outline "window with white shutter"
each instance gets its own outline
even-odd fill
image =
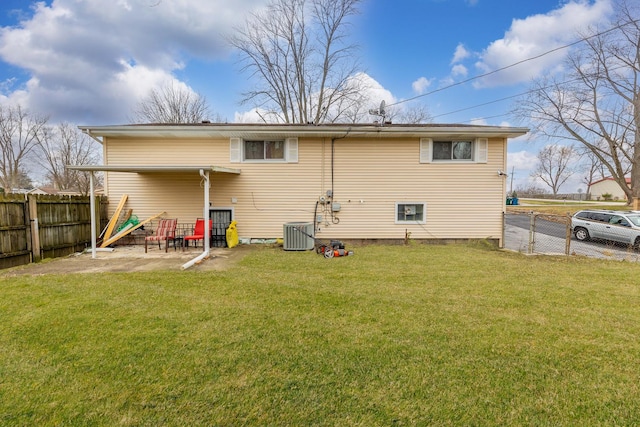
[[[486,138],[451,140],[434,140],[430,138],[420,138],[420,163],[461,162],[487,163],[488,151],[488,139]]]
[[[230,162],[234,163],[243,162],[279,162],[298,163],[298,137],[291,137],[284,140],[256,140],[237,138],[230,138]]]
[[[230,163],[237,163],[241,162],[242,158],[242,138],[230,138]]]
[[[286,139],[286,147],[287,155],[286,160],[290,163],[298,163],[298,138],[292,137]]]

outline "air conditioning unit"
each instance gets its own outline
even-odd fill
[[[284,250],[293,251],[299,251],[312,250],[314,247],[314,240],[312,236],[314,235],[314,228],[313,223],[305,222],[290,222],[283,225],[283,246]]]

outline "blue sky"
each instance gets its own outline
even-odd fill
[[[0,103],[21,105],[33,112],[49,115],[52,122],[66,121],[80,125],[126,124],[136,102],[153,87],[173,81],[205,96],[214,111],[229,121],[252,120],[253,115],[249,107],[240,105],[241,93],[250,87],[249,76],[240,73],[236,55],[225,42],[225,35],[242,23],[247,14],[263,6],[268,0],[51,0],[39,2],[24,0],[3,0],[0,5]],[[351,23],[351,40],[358,45],[362,70],[376,89],[371,95],[373,109],[383,100],[400,105],[424,104],[437,123],[468,123],[520,126],[508,114],[514,100],[491,103],[481,107],[466,109],[525,91],[531,78],[558,71],[567,49],[492,75],[452,87],[447,86],[543,53],[576,40],[576,31],[608,21],[612,10],[611,0],[363,0],[358,14]],[[537,151],[548,142],[522,138],[509,144],[509,172],[514,169],[515,187],[526,182]],[[573,191],[580,185],[577,177],[562,190]]]

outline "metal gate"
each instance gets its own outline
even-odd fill
[[[212,219],[211,244],[212,247],[227,247],[226,238],[226,231],[230,224],[233,218],[233,209],[212,209],[210,212],[210,219]]]

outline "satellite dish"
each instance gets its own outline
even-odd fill
[[[384,100],[382,100],[380,104],[379,110],[379,114],[383,116],[386,114],[385,109],[386,104]]]

